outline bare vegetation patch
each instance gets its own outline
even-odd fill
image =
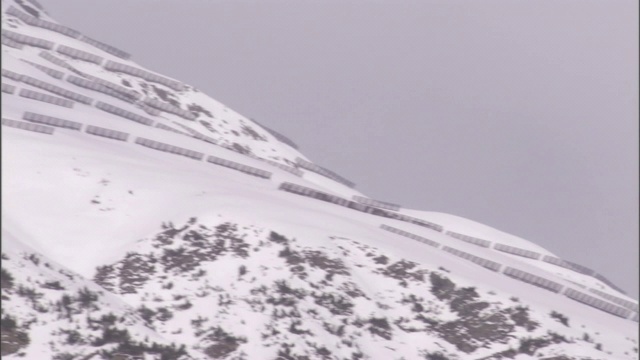
[[[23,327],[19,325],[15,317],[8,314],[3,314],[0,320],[0,355],[4,356],[16,353],[30,344],[28,333]]]

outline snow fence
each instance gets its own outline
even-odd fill
[[[626,292],[620,288],[618,287],[606,278],[600,274],[596,273],[592,276],[595,278],[606,284],[612,288],[624,294],[626,294]]]
[[[168,144],[144,138],[140,137],[136,137],[135,143],[152,149],[171,153],[188,157],[197,160],[203,160],[204,154],[202,153],[175,146]]]
[[[542,261],[558,266],[574,271],[576,271],[574,267],[566,261],[559,258],[547,255],[545,255],[542,259]]]
[[[91,80],[106,87],[118,92],[131,98],[137,100],[139,100],[142,96],[141,94],[133,90],[127,88],[118,84],[96,77],[95,76],[87,75],[86,77]]]
[[[640,310],[638,304],[631,301],[614,296],[596,289],[589,289],[589,291],[598,295],[603,298],[609,300],[614,303],[622,306],[626,308],[634,311],[637,312]]]
[[[566,260],[564,261],[571,266],[572,266],[574,271],[578,272],[585,275],[592,276],[597,275],[595,271],[591,269],[576,263]]]
[[[286,182],[280,183],[279,189],[283,190],[300,195],[301,195],[332,203],[340,205],[346,207],[351,207],[351,205],[355,203],[346,199],[336,196],[332,195],[310,188],[304,186]]]
[[[434,230],[439,232],[443,232],[443,226],[427,221],[417,218],[401,214],[393,213],[388,212],[384,211],[387,217],[393,218],[398,220],[407,222]]]
[[[503,273],[508,276],[516,279],[530,284],[553,292],[558,293],[563,289],[563,285],[553,281],[544,278],[521,270],[510,267],[506,267]]]
[[[160,111],[149,106],[141,102],[137,104],[141,109],[150,115],[155,116],[159,116],[161,112]]]
[[[32,4],[37,8],[42,11],[44,11],[44,9],[40,3],[35,0],[26,0]]]
[[[257,124],[270,134],[276,138],[279,141],[295,149],[298,149],[298,146],[291,140],[287,137],[272,129],[266,126],[254,119],[249,119],[253,122]]]
[[[382,229],[414,240],[421,242],[434,247],[439,248],[441,244],[432,240],[410,233],[400,229],[383,224],[379,227]]]
[[[153,120],[147,118],[136,114],[113,105],[98,101],[95,106],[97,108],[109,113],[122,117],[126,119],[130,120],[149,126],[153,126]]]
[[[67,69],[74,73],[82,76],[86,75],[69,64],[65,61],[52,55],[50,52],[44,50],[39,53],[39,56],[48,61],[54,64]]]
[[[258,157],[255,158],[259,160],[267,163],[271,165],[279,168],[290,173],[299,177],[301,177],[303,173],[302,172],[302,171],[296,168],[279,163],[271,160]]]
[[[192,113],[190,111],[184,110],[173,105],[153,99],[145,99],[144,103],[149,106],[156,109],[169,113],[174,114],[188,120],[194,121],[197,117]]]
[[[81,87],[102,93],[126,102],[132,103],[133,101],[131,98],[124,95],[105,86],[90,80],[85,79],[77,76],[69,75],[66,80],[70,83]]]
[[[353,200],[366,205],[374,206],[379,208],[388,210],[397,211],[400,209],[400,205],[395,204],[376,200],[361,196],[355,195],[352,198]]]
[[[79,37],[80,41],[84,42],[110,54],[123,59],[128,59],[132,56],[130,54],[114,47],[83,35]]]
[[[203,134],[189,127],[179,123],[175,122],[172,122],[176,125],[180,127],[186,131],[191,134],[191,136],[197,139],[210,143],[217,145],[218,145],[218,142],[214,139]]]
[[[122,141],[127,141],[129,134],[122,132],[105,128],[89,125],[88,125],[85,130],[86,133],[94,135]]]
[[[2,71],[2,76],[3,76],[16,81],[22,81],[23,75],[3,68]]]
[[[496,250],[508,253],[515,255],[533,259],[538,260],[542,255],[539,253],[511,246],[497,243],[492,247]]]
[[[93,99],[83,95],[62,88],[26,75],[22,75],[21,80],[22,82],[64,97],[84,104],[90,105],[93,101]]]
[[[446,246],[442,250],[462,258],[484,267],[490,270],[497,272],[501,269],[501,264],[497,263],[497,262],[482,258],[460,250]]]
[[[82,124],[80,123],[58,118],[41,114],[34,113],[30,112],[25,112],[23,115],[23,119],[33,122],[64,128],[75,130],[81,130]]]
[[[325,201],[330,202],[356,210],[378,216],[399,220],[417,225],[441,232],[443,228],[439,225],[420,219],[362,204],[322,192],[299,185],[286,182],[282,182],[279,189],[301,195],[306,196]]]
[[[61,54],[68,56],[72,58],[89,62],[99,65],[103,62],[104,58],[100,56],[81,50],[77,49],[64,45],[57,45],[56,51]]]
[[[1,91],[5,93],[12,94],[15,92],[16,88],[17,87],[9,84],[3,83],[2,84],[2,89]]]
[[[64,73],[61,71],[50,68],[46,66],[22,59],[23,62],[27,63],[32,66],[52,77],[56,78],[57,79],[61,79],[64,77]]]
[[[326,177],[343,184],[351,188],[355,187],[355,183],[352,182],[340,176],[332,171],[317,165],[298,157],[296,158],[296,162],[298,166]]]
[[[11,127],[30,131],[35,132],[47,134],[53,134],[55,129],[51,127],[47,126],[19,121],[10,119],[2,118],[2,125]]]
[[[469,243],[483,247],[487,248],[490,247],[491,243],[490,241],[470,236],[450,231],[447,231],[446,234],[447,235],[456,239]]]
[[[121,63],[116,62],[109,60],[104,65],[104,69],[111,71],[120,72],[135,76],[151,82],[153,82],[164,85],[174,90],[179,91],[184,90],[185,86],[181,83],[177,81],[169,79],[142,69],[136,67]]]
[[[161,123],[158,123],[154,126],[157,128],[169,131],[183,135],[190,136],[191,136],[191,134],[183,132],[179,130],[173,128]]]
[[[74,38],[80,37],[81,33],[73,29],[48,21],[37,18],[23,12],[19,10],[13,6],[10,6],[5,13],[15,16],[29,25],[46,29],[52,31]]]
[[[624,318],[628,318],[631,316],[632,312],[629,310],[610,303],[587,294],[570,288],[567,288],[564,293],[568,297],[574,300],[593,307],[605,312]]]
[[[26,45],[37,47],[49,50],[54,47],[54,43],[50,41],[35,37],[25,35],[15,32],[8,30],[2,29],[2,35],[9,39],[21,44]]]
[[[213,156],[208,156],[207,161],[214,164],[222,166],[242,172],[251,175],[267,179],[271,179],[272,173],[264,170],[249,166],[245,165],[232,161],[220,158]]]
[[[1,36],[1,43],[4,45],[14,48],[18,49],[22,49],[23,48],[23,44],[17,42],[8,37],[3,34]]]
[[[69,100],[53,96],[39,92],[27,89],[21,89],[19,95],[22,97],[45,102],[52,104],[69,108],[73,108],[74,102]]]

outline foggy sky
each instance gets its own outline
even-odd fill
[[[331,1],[95,0],[39,0],[57,21],[133,54],[133,60],[148,68],[186,82],[246,116],[251,117],[293,139],[310,159],[357,183],[357,189],[374,198],[399,203],[405,207],[449,213],[465,217],[538,243],[561,257],[590,267],[638,298],[639,251],[638,216],[638,2],[631,0],[514,1],[510,0]]]

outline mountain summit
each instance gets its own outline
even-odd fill
[[[305,157],[294,142],[278,132],[240,114],[189,85],[142,67],[128,52],[55,22],[35,0],[2,0],[2,163],[3,167],[1,355],[8,359],[109,360],[260,359],[278,360],[441,359],[636,359],[638,355],[638,304],[599,273],[566,260],[529,241],[454,215],[408,209],[358,193],[353,182]]]

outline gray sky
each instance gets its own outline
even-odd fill
[[[133,59],[148,68],[189,83],[246,116],[254,118],[292,138],[309,158],[357,183],[357,188],[373,197],[424,210],[439,211],[466,217],[535,242],[562,256],[598,271],[637,298],[639,289],[638,178],[638,2],[634,0],[574,0],[524,1],[502,0],[336,1],[90,0],[39,0],[59,22],[133,54]]]

